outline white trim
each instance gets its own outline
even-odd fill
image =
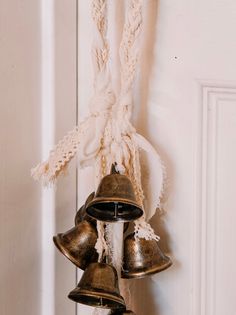
[[[192,267],[192,298],[191,315],[215,315],[215,276],[216,240],[216,223],[217,201],[216,203],[217,189],[216,182],[217,156],[216,151],[217,147],[217,130],[218,108],[219,100],[225,99],[230,100],[236,100],[236,82],[224,82],[198,81],[199,97],[199,103],[197,107],[197,127],[199,131],[197,138],[195,152],[195,200],[193,220]]]
[[[54,24],[54,0],[41,0],[41,98],[41,123],[41,139],[42,161],[47,157],[54,144],[54,120],[55,116],[54,101]],[[42,257],[41,286],[42,290],[41,301],[41,315],[55,315],[55,292],[54,288],[55,266],[54,248],[52,238],[55,228],[55,197],[53,188],[46,189],[42,188],[41,221],[42,231]]]

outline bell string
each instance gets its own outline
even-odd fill
[[[110,71],[107,65],[109,57],[109,45],[106,37],[107,35],[107,0],[92,0],[92,17],[94,24],[92,55],[94,74],[94,94],[91,100],[90,105],[91,111],[90,115],[81,122],[60,141],[52,151],[51,151],[47,160],[37,165],[31,172],[33,178],[37,180],[42,180],[45,185],[49,183],[54,183],[59,175],[63,174],[63,169],[68,165],[77,152],[79,156],[78,158],[80,166],[93,164],[94,159],[100,148],[100,138],[103,133],[111,108],[115,101],[115,95],[111,86],[111,78]],[[86,147],[90,144],[90,153],[86,152]]]
[[[93,315],[107,315],[109,311],[107,310],[106,310],[99,308],[95,308],[92,314]]]
[[[151,239],[158,241],[160,240],[160,236],[156,235],[155,231],[154,230],[148,222],[147,223],[144,217],[142,217],[135,221],[134,232],[135,230],[135,238],[143,238],[147,240],[153,240]]]
[[[98,236],[97,241],[95,245],[95,249],[96,249],[99,256],[98,259],[99,262],[102,262],[104,257],[104,256],[108,256],[109,252],[109,248],[106,241],[105,236],[105,226],[104,222],[100,221],[97,221],[97,228]]]

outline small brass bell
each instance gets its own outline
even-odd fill
[[[93,200],[95,193],[96,192],[92,192],[88,197],[85,203],[77,212],[75,218],[75,226],[84,220],[85,220],[90,222],[96,226],[96,220],[89,216],[86,211],[86,205]]]
[[[129,315],[127,314],[131,315],[135,315],[135,313],[129,310],[125,310],[125,309],[123,310],[111,310],[109,314],[107,315],[127,315],[125,314]]]
[[[61,252],[65,256],[78,267],[84,270],[88,265],[89,263],[97,261],[98,255],[96,251],[95,246],[97,239],[97,231],[95,226],[90,222],[84,220],[76,225],[75,227],[64,233],[61,233],[53,237],[53,240],[56,246]]]
[[[116,172],[114,165],[112,167],[111,174],[104,177],[101,181],[99,185],[95,195],[92,201],[87,204],[86,210],[89,215],[95,219],[107,222],[114,222],[121,221],[126,222],[135,220],[142,216],[143,212],[141,206],[137,203],[133,187],[131,182],[129,178]]]
[[[83,274],[81,279],[78,285],[74,290],[69,293],[68,297],[75,302],[84,304],[95,307],[105,308],[112,309],[116,309],[125,308],[125,303],[123,298],[120,294],[118,283],[118,278],[117,273],[114,267],[108,264],[104,263],[91,263],[86,269]]]
[[[160,272],[166,269],[172,265],[172,261],[168,256],[164,255],[160,249],[156,240],[147,240],[143,238],[139,239],[139,238],[135,239],[134,234],[129,234],[126,238],[124,242],[124,250],[123,265],[122,278],[140,278]]]

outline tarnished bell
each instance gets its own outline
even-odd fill
[[[97,239],[97,231],[95,226],[90,222],[84,220],[68,231],[64,233],[61,233],[53,237],[53,240],[56,246],[62,253],[65,256],[78,267],[84,270],[88,265],[89,263],[97,261],[98,255],[96,251],[95,246]]]
[[[90,222],[94,225],[96,226],[96,220],[89,216],[86,212],[86,210],[84,206],[82,206],[77,212],[74,220],[75,224],[76,225],[77,225],[81,222],[85,220]]]
[[[80,208],[77,212],[75,218],[75,225],[79,224],[81,222],[84,220],[86,220],[90,222],[96,226],[97,224],[97,220],[88,215],[86,211],[86,204],[93,199],[93,198],[95,194],[94,192],[90,194],[90,195],[86,201],[85,205]],[[124,224],[124,233],[126,232],[129,226],[129,224],[130,223],[126,222]]]
[[[139,238],[135,239],[134,234],[132,234],[127,236],[124,242],[124,248],[123,265],[122,278],[140,278],[160,272],[166,269],[172,265],[171,259],[163,254],[158,245],[157,241],[153,240],[147,240],[143,238],[139,239]]]
[[[143,212],[141,206],[137,203],[134,191],[132,184],[130,180],[127,176],[119,174],[115,171],[115,167],[113,165],[110,175],[105,176],[101,181],[96,192],[94,199],[87,204],[86,212],[92,217],[98,220],[109,222],[124,221],[132,221],[137,219],[142,216]]]
[[[114,267],[108,264],[104,263],[91,263],[86,269],[83,274],[81,279],[78,285],[74,290],[69,293],[68,297],[75,302],[85,304],[90,306],[103,308],[114,309],[125,309],[125,303],[123,298],[120,294],[118,283],[118,278],[117,273]]]
[[[127,314],[131,315],[135,315],[135,313],[129,310],[111,310],[109,314],[107,315],[127,315],[125,314],[129,315]]]
[[[86,211],[86,205],[93,200],[95,193],[96,192],[92,192],[88,197],[85,203],[77,212],[75,218],[75,225],[76,225],[85,220],[90,222],[96,226],[96,220],[88,215]]]

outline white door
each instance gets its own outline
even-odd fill
[[[140,74],[135,86],[135,107],[134,120],[138,131],[147,137],[157,149],[165,162],[167,170],[167,180],[164,213],[156,215],[151,222],[156,231],[161,236],[160,247],[172,255],[174,264],[171,268],[151,278],[136,281],[132,284],[136,315],[234,315],[236,311],[236,273],[235,269],[236,259],[235,243],[236,239],[234,202],[236,169],[236,42],[235,38],[236,20],[236,2],[232,0],[191,0],[144,0],[144,27]],[[92,69],[90,55],[92,28],[90,16],[90,1],[40,0],[15,2],[0,0],[0,74],[1,98],[0,115],[1,119],[0,220],[1,267],[0,272],[0,315],[63,315],[92,315],[92,308],[73,304],[66,296],[75,286],[81,272],[77,274],[74,266],[53,248],[52,237],[56,232],[64,232],[72,226],[75,211],[92,188],[89,169],[76,175],[75,162],[69,167],[69,176],[59,180],[56,191],[44,190],[29,177],[31,167],[40,160],[50,147],[72,128],[78,119],[86,114],[92,89]],[[122,7],[120,0],[111,1],[110,12],[113,21],[121,21]]]

